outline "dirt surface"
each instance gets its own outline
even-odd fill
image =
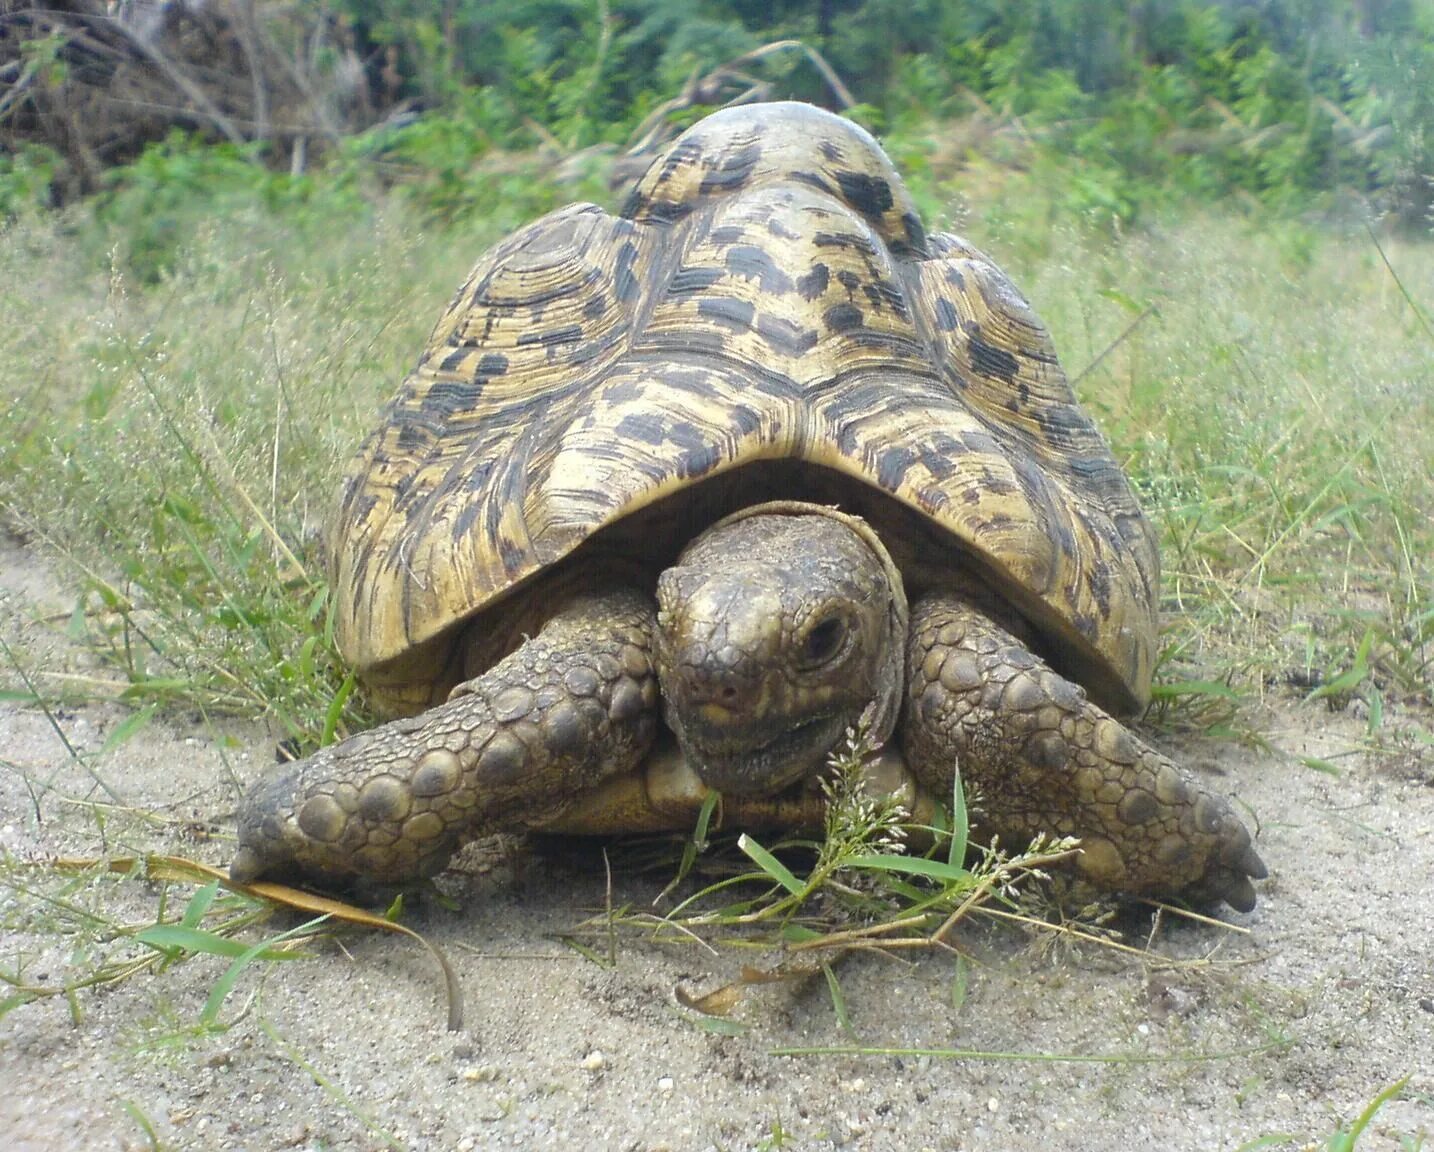
[[[673,990],[709,991],[761,957],[622,941],[611,969],[581,956],[559,938],[605,901],[602,862],[590,852],[531,852],[452,882],[456,908],[417,907],[408,919],[452,956],[467,998],[467,1030],[449,1034],[434,964],[421,949],[398,937],[358,934],[304,962],[252,966],[223,1010],[229,1031],[202,1034],[196,1022],[227,961],[205,956],[106,989],[24,1005],[0,1019],[0,1143],[7,1149],[179,1148],[990,1149],[1232,1149],[1265,1136],[1289,1147],[1315,1147],[1395,1080],[1410,1076],[1409,1092],[1385,1105],[1359,1141],[1362,1149],[1430,1147],[1434,1126],[1434,775],[1428,744],[1368,754],[1361,718],[1290,698],[1246,714],[1270,750],[1191,740],[1172,751],[1249,806],[1271,874],[1251,915],[1228,917],[1239,932],[1190,923],[1160,924],[1147,961],[977,929],[964,939],[974,959],[960,1007],[953,1006],[953,965],[934,956],[909,964],[872,957],[844,962],[841,979],[859,1042],[872,1046],[1116,1058],[1111,1062],[908,1055],[774,1055],[773,1048],[848,1045],[822,982],[755,988],[738,1009],[743,1035],[714,1036],[695,1025]],[[52,986],[88,970],[56,907],[24,893],[41,890],[127,925],[154,921],[161,890],[138,881],[98,882],[62,892],[53,872],[17,871],[13,862],[100,853],[174,852],[224,864],[239,790],[269,767],[274,738],[257,724],[224,729],[157,718],[87,767],[70,757],[55,728],[81,753],[96,751],[130,712],[108,704],[56,712],[0,701],[0,847],[11,862],[1,893],[0,968]],[[37,671],[90,674],[61,631],[70,603],[31,551],[0,542],[0,633]],[[613,900],[648,904],[667,877],[617,874]],[[1430,720],[1388,709],[1383,732]],[[1308,766],[1300,756],[1338,764],[1338,776]],[[1141,946],[1149,919],[1130,923]]]

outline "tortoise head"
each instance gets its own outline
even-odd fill
[[[692,766],[710,788],[737,795],[770,795],[815,772],[849,727],[864,726],[878,743],[891,735],[901,695],[906,606],[899,573],[875,534],[862,521],[821,506],[780,503],[755,506],[719,522],[692,542],[658,581],[658,664],[666,720]]]

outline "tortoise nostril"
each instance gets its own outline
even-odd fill
[[[689,667],[680,674],[680,694],[689,704],[696,706],[715,704],[731,709],[739,708],[750,693],[743,682],[728,669]]]

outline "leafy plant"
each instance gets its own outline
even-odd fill
[[[148,146],[135,162],[108,172],[105,191],[94,205],[95,220],[106,229],[111,244],[127,271],[142,283],[156,283],[188,253],[197,234],[215,218],[260,212],[282,216],[299,228],[332,229],[355,223],[370,210],[345,172],[335,165],[317,175],[297,176],[272,171],[260,162],[260,147],[209,143],[195,136],[174,132],[165,141]]]
[[[48,206],[50,186],[54,178],[56,159],[51,151],[39,146],[32,145],[13,153],[0,155],[0,222],[25,212],[33,212]]]
[[[1019,920],[1017,891],[1026,880],[1043,877],[1042,869],[1072,857],[1076,841],[1039,839],[1020,852],[1008,853],[995,843],[978,846],[974,864],[966,864],[970,845],[965,797],[958,777],[949,811],[935,810],[933,823],[914,823],[903,796],[874,789],[867,769],[877,750],[865,733],[849,731],[844,745],[832,752],[822,787],[826,799],[824,835],[818,840],[787,838],[769,848],[744,832],[734,844],[751,866],[692,892],[663,916],[614,909],[578,928],[573,939],[596,936],[609,940],[617,928],[635,930],[657,941],[676,942],[704,939],[716,944],[778,948],[779,960],[767,969],[747,969],[737,982],[701,997],[681,996],[703,1027],[728,1030],[708,1018],[724,1019],[739,1000],[742,985],[822,975],[839,1022],[850,1032],[851,1024],[834,964],[854,951],[952,950],[946,939],[965,918],[977,911],[1003,906]],[[704,811],[693,841],[706,844],[708,811]],[[909,854],[905,848],[912,837],[928,846],[923,854]],[[796,858],[811,860],[798,872],[785,861]],[[691,866],[691,855],[684,855],[681,874]]]

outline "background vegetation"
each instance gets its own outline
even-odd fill
[[[978,0],[434,0],[338,0],[309,7],[305,23],[287,7],[230,3],[102,6],[83,2],[42,6],[17,1],[0,18],[0,58],[14,88],[0,103],[0,139],[12,146],[0,165],[0,209],[105,187],[107,198],[175,198],[233,185],[283,201],[313,196],[313,157],[326,153],[322,183],[397,182],[441,220],[491,210],[495,196],[468,177],[485,154],[543,147],[572,153],[632,144],[652,113],[683,93],[679,121],[745,88],[839,105],[877,131],[901,134],[934,121],[966,127],[924,159],[938,167],[957,165],[972,148],[1019,167],[1056,164],[1073,207],[1126,222],[1173,198],[1237,198],[1286,210],[1348,211],[1352,200],[1422,226],[1434,191],[1434,5],[1427,0]],[[228,146],[189,155],[193,138]],[[820,54],[762,49],[793,41]],[[268,179],[253,169],[261,160],[283,173]]]
[[[1015,4],[981,0],[790,0],[774,3],[643,0],[522,0],[508,5],[472,0],[446,6],[441,16],[415,0],[355,0],[344,6],[372,41],[393,48],[397,89],[423,106],[470,118],[478,137],[508,139],[521,127],[539,125],[570,146],[623,142],[638,119],[687,81],[767,42],[793,37],[819,49],[860,105],[854,113],[878,131],[978,115],[994,131],[1006,127],[1016,154],[1060,154],[1072,168],[1091,207],[1129,218],[1153,195],[1218,196],[1238,192],[1280,205],[1309,204],[1312,194],[1337,190],[1378,196],[1413,219],[1428,206],[1434,115],[1434,8],[1417,0],[1337,0],[1200,3],[1180,0],[1043,0]],[[799,56],[781,60],[775,78],[783,93],[830,101],[824,79]]]

